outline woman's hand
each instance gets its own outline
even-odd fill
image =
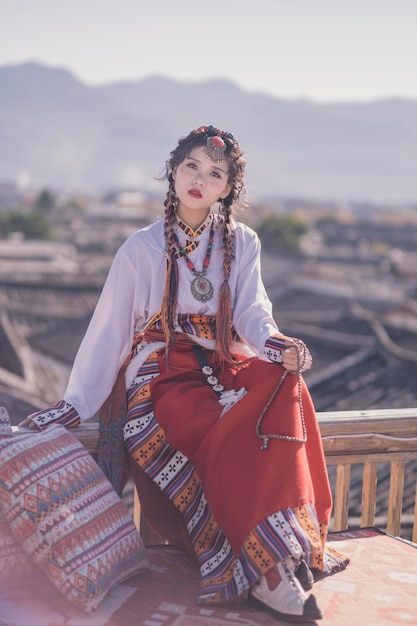
[[[312,357],[307,347],[302,341],[296,340],[287,340],[286,345],[287,345],[286,349],[282,352],[282,364],[286,370],[287,370],[291,373],[295,373],[302,372],[312,367]]]
[[[23,427],[33,429],[39,430],[35,423],[31,419],[27,417],[18,424],[19,427]]]

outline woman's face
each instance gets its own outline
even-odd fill
[[[192,149],[189,156],[176,167],[173,172],[176,194],[179,200],[177,211],[178,216],[191,227],[196,228],[204,221],[212,205],[219,200],[228,196],[232,187],[228,180],[229,170],[227,158],[219,162],[213,162],[205,153],[203,145]]]

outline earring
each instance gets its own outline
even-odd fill
[[[223,215],[226,214],[227,209],[226,208],[224,201],[224,198],[220,198],[222,199],[219,199],[219,212],[223,214]]]
[[[177,209],[179,200],[175,190],[175,185],[174,181],[171,181],[169,187],[168,195],[174,210],[175,212]]]

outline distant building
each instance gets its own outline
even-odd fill
[[[7,181],[0,181],[0,211],[5,210],[13,210],[18,209],[21,205],[22,199],[20,194],[15,184]]]
[[[0,251],[1,273],[24,271],[53,273],[62,271],[71,273],[79,271],[79,264],[77,260],[77,251],[75,246],[68,243],[39,240],[25,240],[17,234],[6,240],[0,240]]]

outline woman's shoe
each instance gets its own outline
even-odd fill
[[[322,619],[322,614],[313,595],[307,596],[301,585],[295,576],[292,570],[292,565],[282,561],[277,566],[281,579],[278,585],[274,590],[270,590],[268,586],[266,577],[262,576],[257,584],[251,588],[248,601],[254,608],[260,609],[268,612],[274,617],[283,621],[294,623],[298,623],[311,622],[317,620]]]
[[[312,589],[314,582],[314,577],[308,565],[303,558],[295,568],[295,575],[305,591],[308,591]]]

